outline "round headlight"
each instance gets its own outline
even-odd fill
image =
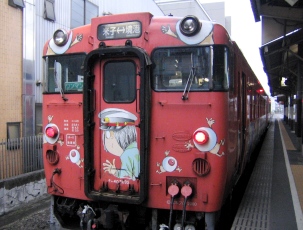
[[[56,30],[53,36],[54,43],[59,46],[64,46],[68,40],[68,36],[67,32],[63,29],[60,29]]]
[[[202,145],[208,142],[209,138],[209,137],[208,133],[204,130],[198,130],[194,133],[193,137],[194,139],[197,143]]]
[[[201,23],[199,21],[197,17],[193,16],[187,16],[181,21],[180,26],[180,30],[182,34],[188,36],[192,36],[196,34],[200,31],[201,27]]]

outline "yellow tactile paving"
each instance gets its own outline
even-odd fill
[[[293,176],[295,183],[298,196],[300,203],[302,209],[303,207],[303,175],[303,165],[291,165],[291,168]]]
[[[282,120],[278,120],[280,129],[282,133],[284,142],[285,144],[286,150],[297,150],[294,146],[284,126],[281,121]]]

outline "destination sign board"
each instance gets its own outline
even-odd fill
[[[141,36],[142,32],[142,27],[141,22],[137,21],[133,21],[129,22],[123,22],[119,23],[107,24],[99,25],[98,28],[97,32],[97,36],[99,40],[107,40],[118,39],[133,38],[137,38]]]
[[[64,83],[65,85],[65,90],[68,91],[82,91],[83,89],[83,82],[66,82]]]

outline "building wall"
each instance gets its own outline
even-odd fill
[[[21,98],[22,92],[22,44],[22,9],[12,7],[8,5],[8,0],[1,0],[0,3],[0,82],[1,80],[0,89],[0,141],[7,138],[6,128],[7,130],[7,122],[22,122],[22,102]]]
[[[100,5],[99,11],[101,14],[105,13],[118,14],[122,13],[143,12],[149,12],[154,15],[157,16],[163,16],[164,14],[162,11],[155,2],[154,0],[102,0],[104,1],[98,0],[93,0],[95,1],[99,1],[99,7]]]

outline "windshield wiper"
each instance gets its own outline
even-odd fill
[[[182,100],[186,100],[188,99],[188,95],[191,87],[192,85],[193,80],[196,73],[194,72],[196,71],[193,60],[193,54],[191,54],[191,62],[192,66],[184,89],[183,94],[181,98]]]
[[[59,89],[60,94],[63,100],[66,101],[69,99],[65,97],[64,92],[62,86],[62,81],[61,76],[59,80],[57,75],[58,73],[57,66],[57,62],[55,59],[54,66],[54,76],[55,82],[57,85]]]

